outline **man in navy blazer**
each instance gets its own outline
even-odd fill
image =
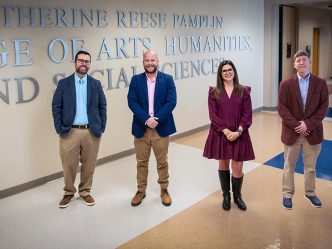
[[[315,192],[316,162],[321,149],[323,138],[323,126],[322,121],[326,114],[328,107],[328,90],[326,81],[310,73],[310,58],[308,53],[300,50],[294,56],[294,67],[298,73],[282,81],[280,85],[278,103],[278,112],[282,120],[282,124],[281,141],[284,143],[285,157],[284,169],[282,183],[282,193],[283,197],[282,202],[283,207],[287,209],[292,209],[292,198],[295,192],[294,177],[295,166],[299,156],[300,150],[302,149],[304,168],[305,198],[309,200],[314,207],[321,207],[322,205]]]
[[[85,51],[80,51],[76,54],[74,63],[76,72],[70,76],[59,81],[53,97],[52,106],[52,111],[55,129],[60,138],[60,155],[62,162],[65,186],[64,187],[64,195],[59,204],[60,209],[68,206],[76,191],[74,184],[78,165],[81,161],[81,181],[78,187],[79,194],[87,205],[91,206],[95,204],[94,198],[90,194],[100,141],[101,136],[105,129],[106,123],[106,99],[100,82],[87,74],[91,61],[91,57],[89,53]]]
[[[148,174],[148,164],[152,147],[157,163],[157,169],[159,177],[158,182],[161,188],[161,195],[162,203],[166,206],[171,205],[171,198],[168,191],[169,178],[168,169],[168,162],[167,158],[169,141],[169,135],[175,133],[176,129],[172,112],[176,105],[176,88],[172,76],[158,71],[158,57],[156,53],[152,51],[146,51],[143,56],[143,64],[145,72],[141,74],[133,76],[131,80],[127,97],[129,107],[133,113],[132,130],[137,161],[137,192],[131,202],[132,207],[140,204],[146,195],[147,180]]]

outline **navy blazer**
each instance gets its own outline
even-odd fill
[[[157,75],[154,98],[154,117],[158,117],[158,124],[155,128],[158,134],[162,137],[168,136],[176,132],[176,129],[172,112],[176,105],[176,88],[172,76],[158,71]],[[150,118],[149,111],[148,93],[146,73],[141,73],[141,74],[133,76],[131,80],[127,97],[129,107],[133,113],[132,129],[132,133],[135,137],[139,138],[143,136],[147,127],[144,123]]]
[[[71,128],[73,124],[76,113],[76,97],[75,78],[73,73],[72,75],[66,78],[60,80],[55,91],[52,102],[52,111],[54,122],[55,129],[58,134],[63,137],[68,133]],[[103,91],[101,83],[97,80],[88,75],[87,76],[87,113],[90,129],[96,137],[100,137],[104,131],[106,126],[107,112],[106,106],[107,104],[105,95]]]

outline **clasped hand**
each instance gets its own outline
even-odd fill
[[[300,121],[300,125],[294,128],[295,132],[298,133],[303,136],[308,136],[310,133],[310,131],[308,131],[307,127],[304,121]]]
[[[159,119],[156,117],[151,117],[146,121],[146,125],[150,128],[154,129],[158,124],[157,120]]]
[[[225,129],[224,131],[223,129],[223,132],[226,137],[229,141],[235,141],[240,135],[237,131],[235,132],[230,131],[229,129]]]

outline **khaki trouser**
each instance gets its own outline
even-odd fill
[[[282,185],[282,191],[283,197],[289,198],[293,197],[295,191],[294,180],[294,174],[296,163],[302,146],[302,151],[304,166],[304,177],[305,191],[305,195],[314,196],[315,194],[316,163],[317,158],[321,150],[321,144],[314,145],[310,145],[306,138],[301,135],[294,144],[290,146],[284,144],[284,156],[285,160],[284,167]]]
[[[168,178],[169,178],[168,169],[168,162],[167,158],[169,141],[169,136],[165,137],[160,137],[155,129],[147,128],[145,133],[142,138],[134,138],[134,144],[136,153],[137,165],[137,187],[139,192],[145,193],[147,185],[148,171],[148,165],[151,151],[151,147],[152,147],[157,163],[157,170],[159,178],[158,181],[162,189],[167,189],[169,183]]]
[[[100,143],[100,138],[94,136],[89,129],[80,129],[72,128],[69,132],[64,138],[60,137],[60,155],[62,162],[64,177],[64,184],[65,182],[64,191],[65,191],[64,195],[73,195],[76,191],[75,184],[76,173],[80,161],[81,163],[81,176],[80,183],[78,187],[79,191],[79,195],[83,197],[90,194],[97,157]]]

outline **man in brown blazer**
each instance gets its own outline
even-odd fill
[[[328,107],[328,90],[326,81],[310,73],[310,61],[309,54],[304,51],[298,51],[294,56],[294,67],[298,73],[284,80],[280,83],[278,103],[278,112],[282,120],[282,125],[281,140],[284,144],[284,156],[285,160],[282,183],[283,207],[287,209],[292,209],[292,198],[295,192],[294,177],[295,166],[301,149],[303,157],[304,167],[305,197],[315,207],[321,207],[322,205],[315,192],[316,164],[317,158],[321,150],[321,144],[323,140],[323,126],[322,121],[326,114]]]

